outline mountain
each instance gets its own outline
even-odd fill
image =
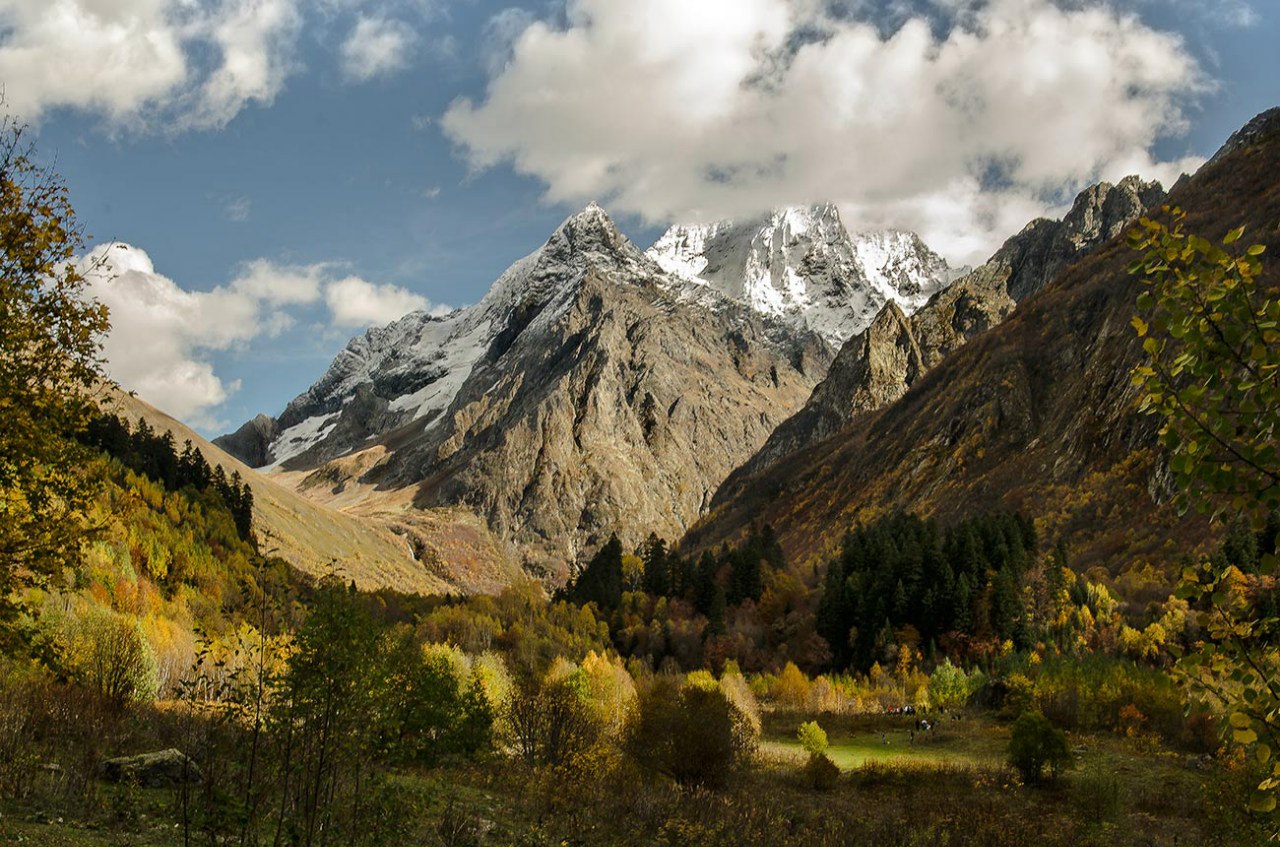
[[[988,262],[932,296],[915,314],[908,314],[891,300],[866,328],[846,341],[831,368],[803,409],[782,424],[757,454],[733,474],[717,494],[716,502],[726,502],[750,484],[753,475],[840,430],[856,417],[895,402],[931,368],[971,338],[1003,321],[1020,302],[1039,290],[1062,269],[1111,240],[1146,211],[1159,205],[1166,195],[1160,185],[1130,177],[1115,185],[1103,182],[1080,193],[1067,215],[1059,221],[1038,218],[1005,242]]]
[[[887,303],[894,303],[910,314],[958,275],[913,233],[896,231],[849,234],[833,204],[804,207],[787,207],[755,218],[671,227],[646,253],[666,271],[744,303],[759,312],[816,332],[837,348],[851,336],[863,331]]]
[[[418,312],[353,340],[316,384],[289,404],[278,420],[260,419],[217,441],[229,451],[272,467],[276,478],[317,499],[351,508],[389,502],[421,509],[460,508],[470,512],[523,555],[529,567],[562,578],[565,566],[616,532],[632,545],[652,531],[675,538],[696,520],[725,476],[755,452],[781,420],[803,404],[835,355],[825,340],[667,272],[627,240],[600,207],[593,205],[567,220],[542,247],[507,270],[478,304],[439,319]]]
[[[319,577],[332,573],[367,590],[386,588],[417,594],[496,592],[519,577],[519,572],[483,524],[464,515],[385,511],[337,510],[322,506],[254,470],[167,415],[134,396],[116,392],[108,397],[104,409],[134,421],[144,418],[156,432],[171,432],[177,445],[190,440],[211,465],[221,465],[228,475],[238,472],[254,493],[254,526],[263,552],[285,559],[302,571]]]
[[[1035,515],[1045,536],[1067,541],[1080,571],[1090,566],[1167,562],[1205,542],[1212,532],[1207,522],[1177,515],[1167,502],[1169,476],[1156,440],[1156,420],[1139,412],[1130,374],[1144,354],[1130,325],[1140,284],[1126,272],[1132,255],[1119,235],[1060,270],[1042,290],[1027,297],[1003,322],[976,336],[913,379],[899,400],[858,416],[830,436],[788,454],[787,460],[739,477],[716,498],[711,514],[687,535],[682,545],[693,551],[739,536],[757,520],[771,523],[788,553],[803,559],[827,555],[850,524],[900,508],[949,519],[991,510],[1016,509]],[[1238,143],[1178,185],[1167,201],[1187,211],[1186,230],[1217,240],[1237,224],[1274,250],[1280,243],[1275,221],[1280,220],[1280,113],[1267,113]]]

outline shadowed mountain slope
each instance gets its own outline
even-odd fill
[[[716,499],[711,513],[684,538],[685,549],[703,548],[741,536],[754,521],[772,523],[789,555],[803,559],[827,555],[850,525],[893,510],[913,510],[947,520],[986,511],[1017,508],[1036,516],[1048,537],[1065,539],[1080,567],[1103,564],[1113,568],[1144,559],[1166,562],[1208,540],[1212,529],[1201,519],[1177,516],[1168,503],[1168,475],[1156,443],[1156,421],[1137,412],[1138,392],[1131,384],[1131,372],[1144,354],[1130,323],[1140,283],[1126,272],[1133,257],[1120,234],[1090,255],[1063,268],[1045,288],[1022,303],[1003,323],[979,335],[923,373],[895,403],[857,416],[832,435],[754,473],[737,476]],[[1181,182],[1168,201],[1187,210],[1187,229],[1215,240],[1242,223],[1252,240],[1280,247],[1280,110],[1257,118],[1195,176]],[[1274,263],[1267,274],[1277,280]]]

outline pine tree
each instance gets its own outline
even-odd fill
[[[594,602],[602,611],[609,612],[617,608],[621,602],[622,586],[622,545],[615,533],[590,561],[567,591],[569,601],[582,605]]]
[[[640,550],[641,557],[644,562],[644,572],[642,587],[648,593],[655,596],[669,596],[672,592],[671,578],[666,543],[652,532]]]

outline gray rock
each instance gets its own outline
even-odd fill
[[[279,432],[279,426],[273,418],[261,414],[244,424],[233,433],[215,438],[214,443],[228,453],[251,467],[259,467],[268,463],[269,446]]]
[[[201,771],[191,759],[177,749],[171,748],[165,750],[126,757],[119,757],[103,761],[99,767],[99,777],[109,782],[133,784],[149,788],[171,787],[183,784],[197,783],[203,779]]]

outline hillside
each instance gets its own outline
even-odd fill
[[[519,575],[485,527],[464,515],[447,512],[395,512],[391,510],[332,509],[316,503],[241,463],[181,423],[134,396],[116,393],[109,399],[106,409],[135,421],[143,417],[155,430],[172,432],[178,446],[189,439],[211,464],[222,466],[227,473],[238,472],[254,491],[254,526],[262,551],[284,559],[302,571],[317,576],[333,573],[368,590],[384,588],[427,595],[458,590],[466,593],[495,592]]]
[[[789,555],[804,559],[827,554],[850,524],[902,508],[949,520],[987,510],[1023,510],[1037,517],[1045,534],[1066,541],[1080,567],[1103,564],[1113,570],[1146,559],[1165,563],[1207,541],[1212,531],[1202,520],[1178,517],[1167,504],[1167,476],[1156,447],[1154,421],[1138,413],[1130,373],[1143,354],[1130,324],[1139,285],[1126,271],[1132,257],[1121,235],[1066,269],[997,327],[978,335],[927,372],[895,403],[856,418],[835,434],[746,479],[740,479],[684,539],[686,549],[704,548],[741,535],[756,521],[772,523]],[[1253,239],[1276,247],[1280,205],[1280,113],[1272,111],[1256,120],[1195,176],[1179,182],[1168,201],[1187,210],[1187,230],[1216,239],[1243,223]]]

